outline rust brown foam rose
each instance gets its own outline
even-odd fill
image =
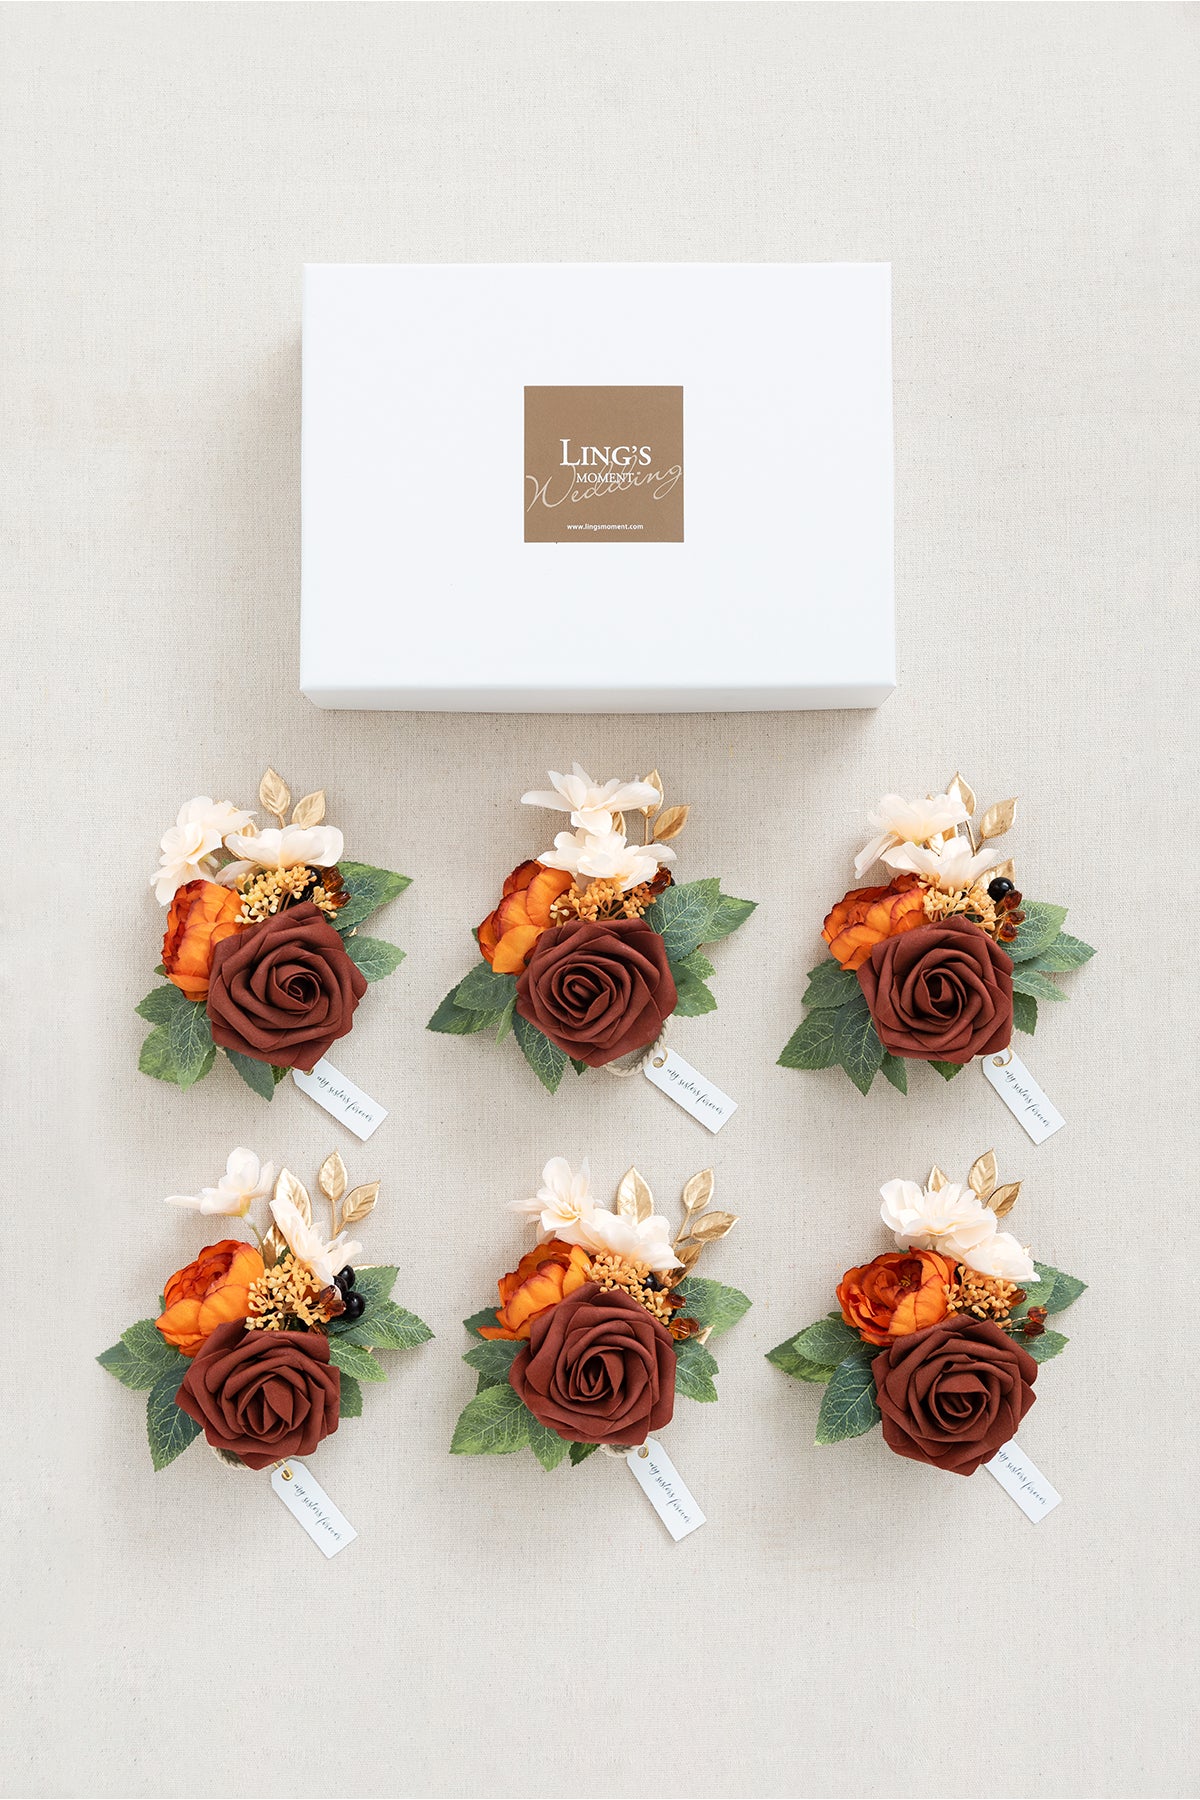
[[[619,1290],[601,1291],[595,1283],[589,1283],[533,1320],[529,1346],[517,1354],[510,1371],[511,1385],[539,1422],[569,1441],[636,1446],[670,1421],[673,1413],[677,1357],[670,1332],[635,1301]]]
[[[247,1331],[240,1320],[218,1326],[195,1355],[176,1397],[176,1404],[202,1426],[208,1444],[236,1455],[249,1467],[258,1471],[282,1458],[309,1454],[339,1424],[340,1370],[330,1362],[328,1338],[317,1332]]]
[[[339,935],[312,903],[301,903],[218,943],[214,950],[207,1005],[214,1042],[221,1047],[280,1067],[310,1070],[336,1041],[350,1031],[355,1009],[368,983],[346,952]]]
[[[922,1332],[895,1341],[873,1360],[872,1367],[885,1442],[897,1454],[966,1476],[971,1474],[1013,1437],[1036,1398],[1033,1389],[1038,1366],[1034,1359],[991,1321],[949,1319]]]
[[[573,920],[541,933],[517,985],[516,1011],[568,1056],[596,1068],[654,1042],[677,1003],[677,992],[661,935],[639,918],[608,921]]]
[[[886,1050],[900,1058],[961,1063],[1006,1048],[1012,1035],[1012,960],[977,925],[956,916],[879,942],[856,973],[878,1034]]]

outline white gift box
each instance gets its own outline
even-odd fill
[[[894,687],[890,271],[888,265],[311,265],[304,271],[301,690],[322,707],[470,711],[651,712],[877,706]]]

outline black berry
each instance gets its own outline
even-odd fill
[[[1005,877],[996,877],[989,885],[987,891],[989,896],[994,902],[999,903],[1015,889],[1013,881]]]
[[[355,1286],[356,1278],[354,1269],[348,1265],[336,1274],[335,1281],[337,1286],[342,1289],[344,1294]]]
[[[358,1319],[365,1310],[365,1301],[362,1296],[354,1292],[344,1292],[344,1308],[342,1317],[351,1321]]]

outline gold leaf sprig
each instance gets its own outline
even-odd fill
[[[971,817],[962,826],[974,852],[985,842],[1003,836],[1012,828],[1016,817],[1017,799],[1014,797],[989,805],[975,826],[972,821],[977,809],[977,800],[973,789],[960,772],[956,772],[947,786],[946,792],[950,797],[959,799]],[[1002,874],[1012,880],[1012,864],[1008,862],[992,871],[993,877]]]
[[[738,1221],[738,1216],[721,1210],[707,1211],[715,1189],[715,1178],[712,1169],[706,1169],[693,1176],[684,1187],[682,1198],[684,1219],[673,1245],[680,1266],[688,1273],[692,1270],[706,1246],[716,1242],[730,1232]]]
[[[1005,1217],[1014,1207],[1022,1185],[1021,1181],[999,1184],[997,1162],[994,1152],[990,1150],[979,1157],[972,1166],[968,1176],[969,1185],[978,1198],[999,1217]]]
[[[323,1161],[318,1177],[318,1184],[330,1206],[332,1233],[335,1237],[350,1224],[358,1223],[372,1211],[376,1203],[380,1186],[379,1180],[357,1186],[347,1194],[348,1178],[344,1163],[336,1149]]]
[[[259,800],[262,807],[276,818],[281,829],[286,822],[287,811],[291,804],[291,793],[287,785],[274,769],[269,767],[260,781]]]
[[[666,807],[663,785],[658,770],[654,769],[642,779],[656,790],[657,799],[641,809],[644,817],[644,843],[656,842],[665,843],[677,837],[685,826],[690,810],[688,804],[678,804]]]

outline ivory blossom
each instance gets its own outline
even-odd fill
[[[522,795],[522,803],[552,810],[569,812],[573,826],[587,832],[603,834],[613,830],[613,813],[645,809],[660,802],[661,796],[657,788],[647,782],[612,779],[602,784],[595,782],[576,761],[571,774],[565,775],[553,770],[549,772],[553,790],[545,791],[532,790]]]
[[[855,858],[856,875],[861,878],[868,868],[890,848],[905,843],[923,844],[934,838],[953,832],[959,824],[966,823],[971,815],[962,800],[944,793],[909,802],[895,793],[883,797],[875,811],[868,815],[868,822],[878,833]]]

